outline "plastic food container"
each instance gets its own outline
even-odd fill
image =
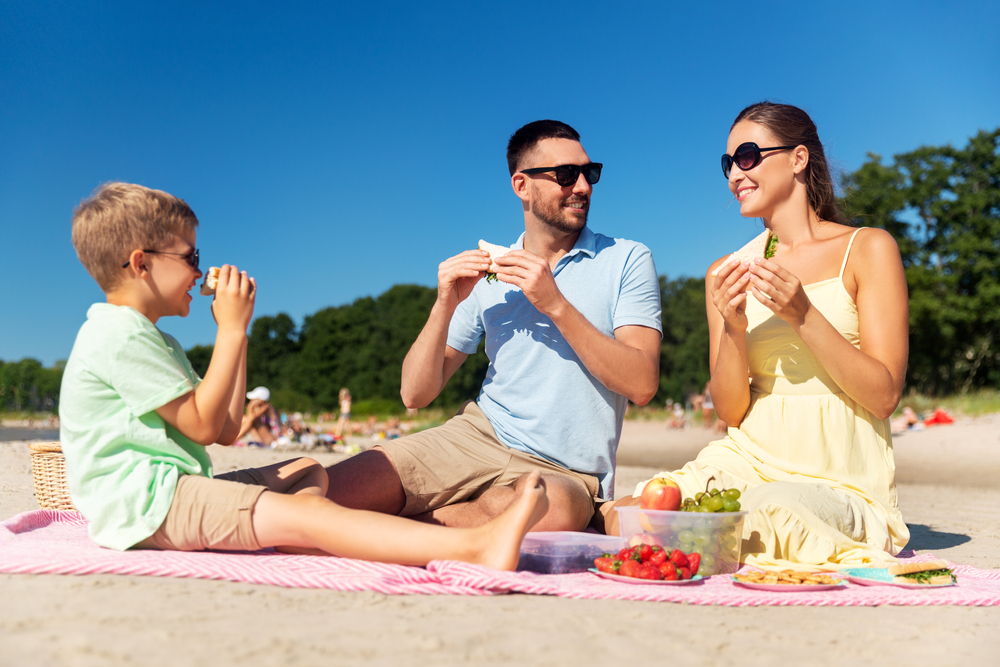
[[[533,532],[527,534],[522,542],[517,570],[546,574],[558,574],[582,572],[594,567],[594,560],[606,552],[617,553],[627,542],[620,537],[578,532]]]
[[[697,573],[703,576],[736,572],[739,568],[743,524],[748,511],[712,513],[650,510],[632,506],[618,508],[621,537],[628,543],[643,541],[663,546],[666,550],[679,549],[685,553],[697,552],[702,555],[701,566]]]

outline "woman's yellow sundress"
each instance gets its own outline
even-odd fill
[[[880,419],[843,393],[791,327],[751,296],[747,297],[747,344],[751,382],[751,405],[741,426],[729,428],[726,438],[708,444],[691,463],[665,476],[676,480],[686,498],[704,489],[708,478],[716,476],[712,486],[740,489],[743,509],[750,511],[744,526],[741,560],[756,567],[776,570],[808,563],[821,569],[890,563],[909,540],[909,532],[899,512],[894,477],[895,467],[888,420]],[[843,285],[843,274],[857,230],[850,239],[838,277],[804,286],[810,301],[852,345],[860,347],[857,306]],[[633,495],[641,495],[642,483]]]

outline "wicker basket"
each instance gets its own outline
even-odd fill
[[[48,443],[34,443],[30,445],[35,494],[40,507],[44,509],[76,511],[69,494],[65,468],[65,461],[59,441]]]

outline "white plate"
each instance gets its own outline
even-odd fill
[[[774,584],[741,582],[734,577],[730,579],[734,584],[752,589],[769,591],[784,592],[810,592],[846,588],[846,582],[841,580],[836,583],[828,584]]]
[[[607,579],[624,583],[635,584],[658,585],[681,585],[694,583],[702,580],[706,577],[699,575],[694,575],[690,580],[674,580],[670,581],[664,580],[650,580],[631,577],[602,572],[594,568],[590,568],[588,571],[595,574],[600,577]]]
[[[894,586],[903,588],[922,589],[945,587],[954,586],[955,582],[940,584],[900,583],[891,580],[892,575],[888,575],[888,568],[851,568],[838,571],[838,572],[852,582],[860,585],[871,586]]]

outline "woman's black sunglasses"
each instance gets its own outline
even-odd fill
[[[144,249],[143,252],[150,254],[157,254],[176,255],[182,257],[195,271],[199,271],[199,250],[196,248],[188,253],[174,253]],[[130,261],[122,265],[122,268],[126,268],[130,265]]]
[[[568,164],[555,167],[539,168],[532,168],[520,170],[524,174],[536,174],[555,171],[556,181],[560,186],[565,187],[574,185],[582,172],[585,179],[591,185],[595,184],[599,181],[603,164],[601,163],[591,163],[583,165],[578,165]]]
[[[760,148],[755,142],[747,142],[738,146],[733,155],[725,154],[722,157],[722,167],[724,174],[727,179],[730,177],[731,170],[734,163],[743,171],[748,171],[754,168],[761,162],[762,158],[761,153],[767,151],[794,149],[797,146],[784,146],[765,148]]]

